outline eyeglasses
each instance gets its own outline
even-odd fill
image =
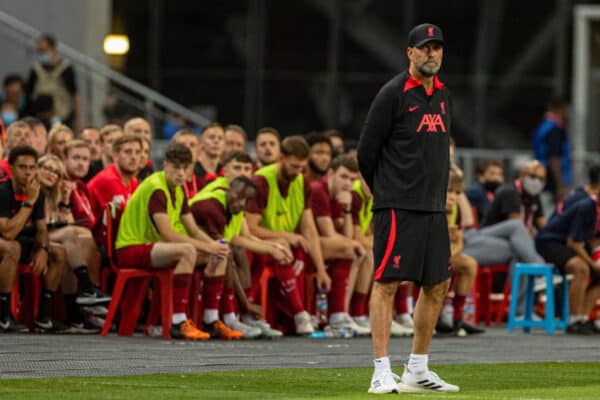
[[[52,168],[48,166],[41,166],[40,169],[41,169],[48,172],[53,174],[57,176],[57,177],[61,176],[62,172],[62,171],[55,169]]]

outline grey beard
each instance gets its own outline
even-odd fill
[[[419,72],[424,76],[429,77],[431,77],[435,75],[439,72],[440,68],[440,66],[434,67],[429,67],[424,64],[418,68]]]

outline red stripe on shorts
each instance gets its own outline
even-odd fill
[[[383,273],[386,265],[387,264],[394,246],[396,235],[396,221],[394,209],[391,209],[391,224],[390,231],[386,248],[383,258],[375,273],[374,280],[378,281]]]

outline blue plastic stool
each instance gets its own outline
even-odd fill
[[[557,322],[555,318],[555,304],[553,280],[553,274],[561,274],[554,266],[546,264],[537,264],[517,263],[512,274],[511,294],[508,323],[508,332],[512,332],[515,327],[523,327],[524,333],[529,333],[531,327],[536,327],[545,328],[546,333],[550,334],[554,333],[556,328],[562,329],[566,331],[569,319],[569,298],[568,281],[564,276],[561,284],[562,300],[562,318]],[[534,278],[542,275],[546,280],[546,290],[545,319],[542,321],[534,321],[532,318],[535,298],[534,287]],[[520,280],[522,276],[527,277],[525,299],[525,316],[521,319],[516,319],[516,313]]]

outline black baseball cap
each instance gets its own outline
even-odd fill
[[[408,38],[408,47],[420,47],[431,41],[438,41],[443,45],[444,43],[442,30],[437,26],[429,23],[426,23],[415,26],[409,33]]]

